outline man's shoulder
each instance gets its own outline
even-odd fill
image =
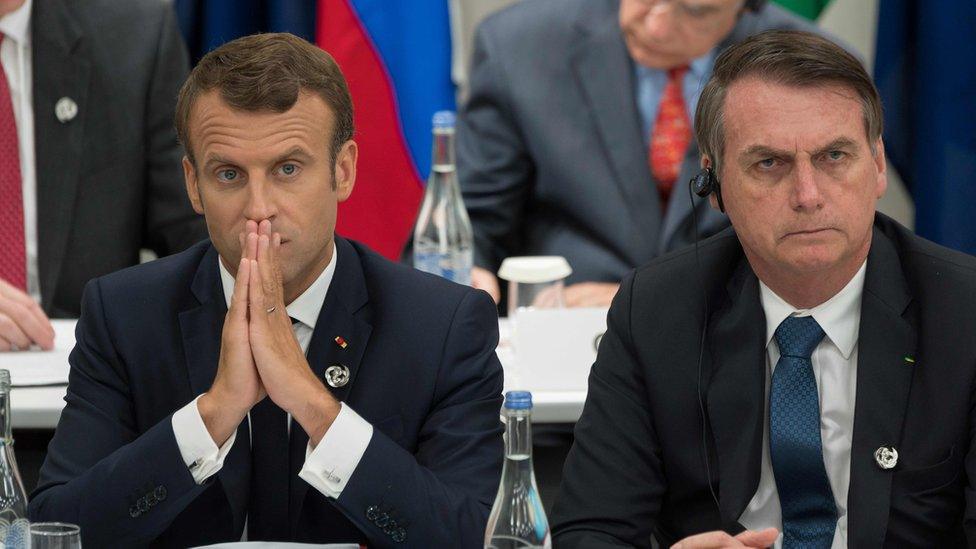
[[[577,34],[577,24],[581,22],[592,23],[592,19],[603,20],[615,20],[615,2],[611,0],[522,0],[506,7],[486,17],[478,26],[478,33],[489,38],[500,46],[509,45],[517,49],[520,45],[546,43],[548,49],[558,46],[562,47]]]
[[[917,286],[931,286],[942,291],[965,291],[970,293],[976,291],[976,257],[935,243],[915,234],[910,230],[894,221],[879,214],[877,225],[884,235],[893,241],[901,262],[906,271],[910,281]]]
[[[109,296],[142,302],[149,300],[169,299],[174,293],[188,293],[192,282],[203,259],[212,246],[209,240],[204,240],[179,253],[127,268],[100,277],[91,282],[97,284],[103,296]]]
[[[727,228],[718,233],[701,241],[657,257],[636,270],[634,274],[635,286],[650,286],[672,292],[682,292],[693,286],[693,291],[700,292],[700,284],[713,285],[726,280],[742,256],[741,244],[732,228]]]
[[[433,313],[456,309],[464,299],[490,299],[485,292],[463,285],[451,282],[441,277],[420,271],[410,266],[387,259],[363,244],[352,240],[346,240],[358,256],[363,272],[371,303],[387,307],[417,307],[417,313]]]

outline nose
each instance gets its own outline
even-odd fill
[[[644,26],[645,36],[650,40],[657,43],[665,42],[671,39],[675,24],[674,8],[670,1],[661,1],[655,3],[649,8],[647,13],[644,18]]]
[[[794,185],[791,200],[793,209],[797,211],[810,211],[817,210],[823,207],[823,196],[820,189],[820,184],[817,180],[817,175],[815,170],[811,161],[807,160],[801,160],[797,162],[794,172]]]
[[[272,220],[276,214],[276,205],[273,185],[265,179],[261,177],[253,177],[248,183],[248,191],[247,202],[244,213],[246,218],[258,222],[265,219]]]

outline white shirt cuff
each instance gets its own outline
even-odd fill
[[[198,397],[172,415],[172,425],[177,444],[184,462],[189,469],[194,480],[197,484],[201,484],[207,479],[221,469],[225,458],[232,447],[236,438],[236,430],[222,446],[218,448],[209,433],[201,417],[197,404]]]
[[[373,434],[373,427],[349,407],[342,402],[338,416],[314,449],[308,444],[306,451],[306,460],[298,476],[329,498],[338,498],[357,467],[364,454]]]

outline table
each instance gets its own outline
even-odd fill
[[[14,429],[52,429],[56,427],[63,408],[66,386],[28,387],[13,387],[11,398],[11,413]],[[532,390],[534,403],[533,418],[534,423],[574,423],[580,416],[587,391],[549,391],[537,388],[527,388]],[[504,368],[509,371],[516,361],[514,354],[506,346],[508,327],[506,319],[500,319],[500,330],[502,340],[498,349],[498,354]],[[64,360],[63,354],[51,353],[52,360]],[[580,380],[580,386],[585,388],[585,380]],[[506,385],[506,390],[514,388]]]

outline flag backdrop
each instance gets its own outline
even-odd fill
[[[350,199],[340,206],[337,232],[366,243],[389,258],[397,258],[412,228],[429,168],[431,151],[431,115],[439,109],[455,109],[454,90],[450,75],[451,57],[448,3],[444,0],[319,0],[317,43],[335,57],[348,81],[355,108],[356,139],[360,153],[356,186]]]
[[[976,28],[976,0],[883,0],[880,5],[875,68],[875,79],[881,93],[885,110],[885,142],[888,159],[897,169],[914,197],[916,214],[915,227],[918,234],[944,245],[976,255],[976,94],[976,44],[971,29]]]

